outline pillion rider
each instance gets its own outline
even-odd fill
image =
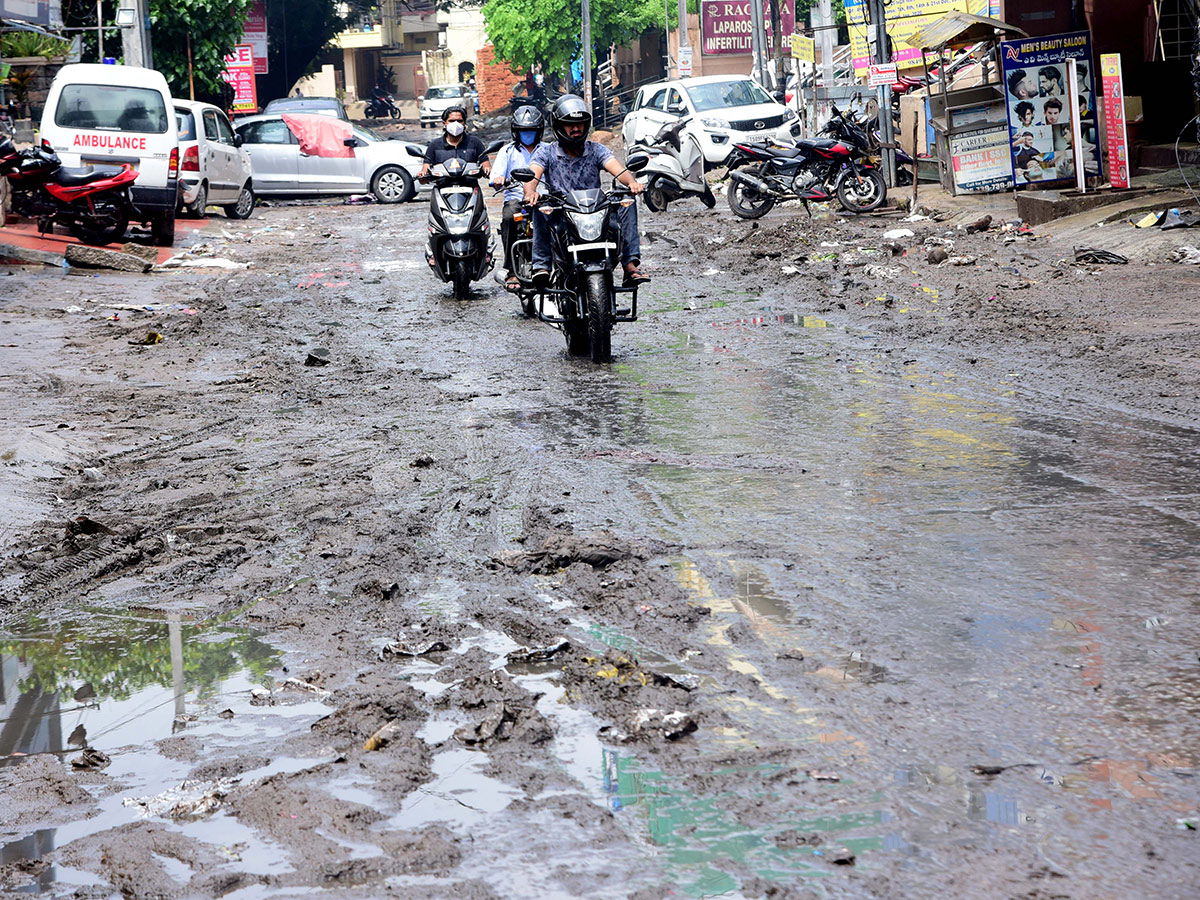
[[[536,177],[524,187],[526,203],[536,205],[538,184],[544,178],[551,190],[560,193],[601,188],[600,169],[606,170],[635,196],[644,190],[632,171],[625,168],[607,148],[587,139],[592,123],[592,114],[579,96],[567,94],[556,100],[551,112],[551,125],[556,141],[543,143],[534,154],[529,167]],[[617,207],[615,217],[621,236],[624,283],[628,285],[646,282],[650,279],[640,271],[640,244],[637,225],[636,205]],[[552,220],[539,210],[534,216],[532,259],[534,281],[548,281],[551,265],[551,230],[564,227],[560,219]]]
[[[492,184],[497,187],[504,185],[514,169],[528,167],[544,136],[545,124],[543,113],[535,107],[526,105],[518,108],[511,117],[511,130],[513,141],[499,150],[492,171]],[[519,185],[504,191],[501,230],[506,272],[506,290],[515,291],[520,287],[511,253],[517,230],[514,215],[522,208],[523,188]]]

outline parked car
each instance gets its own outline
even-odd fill
[[[721,75],[690,78],[655,83],[641,87],[635,97],[633,108],[624,121],[622,132],[626,148],[637,142],[651,140],[663,125],[685,116],[692,117],[683,130],[696,137],[708,165],[722,165],[735,142],[774,139],[785,141],[791,140],[790,126],[797,118],[797,113],[776,100],[748,76]]]
[[[263,114],[280,114],[284,112],[310,113],[335,117],[345,121],[349,121],[349,117],[341,101],[333,97],[288,97],[271,100],[263,110]]]
[[[419,114],[421,127],[435,127],[441,122],[441,114],[445,109],[456,106],[464,108],[469,116],[475,111],[476,97],[463,84],[449,84],[428,87],[425,94],[418,97],[420,104]]]
[[[179,154],[177,125],[171,96],[164,76],[156,70],[141,67],[87,63],[66,65],[54,76],[41,119],[40,136],[60,158],[63,165],[73,167],[130,163],[139,174],[132,187],[132,200],[159,246],[170,246],[174,243],[176,210],[179,196]]]
[[[353,157],[331,158],[301,154],[298,141],[280,115],[261,114],[237,120],[236,131],[250,157],[255,192],[259,195],[303,195],[373,193],[383,203],[397,203],[412,199],[419,189],[415,180],[421,166],[420,161],[407,152],[408,142],[386,139],[357,123],[350,126],[356,142]],[[421,145],[411,144],[423,152]]]
[[[241,139],[236,136],[224,112],[218,107],[203,102],[176,100],[174,105],[179,135],[180,163],[180,190],[179,213],[201,218],[209,204],[222,206],[229,218],[244,219],[251,215],[255,204],[250,155],[241,146]]]

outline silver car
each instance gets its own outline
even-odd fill
[[[422,163],[407,151],[408,142],[384,139],[366,127],[351,125],[356,144],[353,156],[348,158],[328,158],[301,154],[299,143],[280,115],[259,115],[237,120],[236,130],[244,148],[250,155],[255,192],[259,195],[307,195],[372,193],[383,203],[400,203],[414,198],[420,188],[415,180]],[[423,152],[421,145],[411,144]]]

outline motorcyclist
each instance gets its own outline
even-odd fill
[[[451,159],[457,158],[465,162],[480,162],[485,176],[490,174],[491,166],[486,157],[485,146],[479,138],[465,133],[466,113],[462,106],[452,106],[443,111],[441,115],[444,131],[442,136],[430,142],[426,149],[423,164],[418,176],[421,181],[428,181],[430,168]]]
[[[606,147],[587,140],[593,116],[582,98],[567,93],[556,101],[551,112],[551,126],[557,141],[542,143],[533,155],[530,166],[536,178],[525,184],[525,200],[532,205],[536,203],[538,185],[544,177],[551,190],[560,193],[601,188],[600,169],[605,170],[636,195],[644,190],[633,173],[625,168]],[[617,207],[615,218],[622,240],[622,259],[625,285],[640,284],[650,279],[640,271],[640,245],[637,227],[636,205]],[[551,230],[565,227],[560,218],[553,221],[539,210],[534,216],[532,256],[535,281],[548,281],[551,265]]]
[[[492,171],[492,184],[497,187],[504,186],[514,168],[528,168],[536,150],[541,143],[545,128],[543,112],[532,106],[526,105],[518,108],[511,117],[511,132],[514,140],[502,148],[497,154]],[[504,267],[507,271],[506,290],[517,291],[520,287],[511,253],[517,230],[514,214],[520,211],[524,201],[524,193],[522,185],[505,190],[502,214],[501,234],[504,251]]]

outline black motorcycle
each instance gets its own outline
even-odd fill
[[[518,278],[519,286],[515,292],[519,300],[522,312],[527,319],[537,316],[537,300],[538,290],[532,279],[532,235],[533,209],[529,204],[522,202],[522,207],[514,213],[515,237],[510,250],[512,269],[510,273]],[[511,181],[498,189],[498,194],[520,183]],[[499,270],[495,276],[498,283],[506,286],[506,279]]]
[[[400,119],[401,111],[388,94],[378,93],[373,95],[367,103],[365,110],[366,116],[370,118],[383,118]]]
[[[798,140],[794,147],[752,142],[735,144],[726,163],[730,179],[727,196],[731,210],[741,218],[755,219],[764,215],[778,202],[800,198],[808,209],[809,201],[826,202],[836,198],[843,208],[852,213],[867,213],[886,202],[886,182],[864,147],[838,139]]]
[[[453,158],[430,168],[429,177],[433,183],[428,224],[430,236],[425,248],[426,261],[440,280],[452,283],[455,299],[462,300],[468,299],[471,282],[483,278],[493,265],[494,242],[490,233],[488,217],[479,180],[484,174],[481,164]],[[494,142],[485,149],[485,156],[493,153],[501,147],[501,142]],[[422,151],[416,147],[409,147],[411,155],[421,155]]]
[[[637,320],[637,285],[625,286],[614,282],[613,271],[621,259],[620,235],[615,220],[616,208],[634,204],[634,196],[614,184],[613,190],[593,189],[563,193],[549,192],[538,203],[539,211],[549,216],[563,216],[564,228],[551,230],[553,267],[548,285],[539,286],[536,311],[539,320],[558,326],[565,335],[568,352],[575,356],[589,355],[594,363],[611,362],[611,329],[616,322],[633,322]],[[536,177],[530,169],[515,169],[511,175],[515,181],[527,183]],[[545,310],[548,295],[557,307],[557,314]],[[629,296],[629,306],[618,306],[618,296]],[[640,160],[627,160],[627,165],[640,163],[644,165],[644,157]]]

